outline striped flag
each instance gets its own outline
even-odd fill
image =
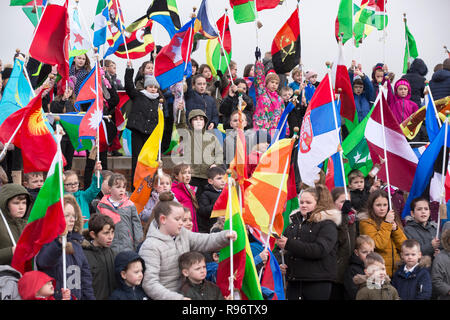
[[[231,60],[232,54],[232,46],[231,33],[229,27],[229,18],[225,13],[222,17],[217,20],[216,24],[220,35],[220,39],[218,38],[212,39],[208,39],[206,46],[206,61],[208,65],[211,69],[213,76],[216,76],[218,70],[221,70],[222,74],[225,74],[228,65]],[[218,41],[221,39],[225,55],[221,55],[223,54],[220,42]]]
[[[109,19],[108,9],[108,5],[106,0],[99,0],[97,5],[96,14],[94,18],[94,23],[93,28],[94,30],[93,45],[98,48],[106,42],[107,27]]]
[[[109,18],[107,24],[112,36],[112,37],[107,39],[110,44],[110,46],[106,52],[104,58],[113,53],[124,43],[125,31],[125,27],[123,24],[124,20],[120,5],[118,0],[108,0],[108,9]],[[112,44],[109,40],[112,39]]]

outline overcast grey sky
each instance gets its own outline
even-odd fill
[[[382,32],[374,31],[365,41],[359,49],[354,48],[350,40],[344,47],[345,59],[348,65],[355,59],[363,64],[363,70],[370,75],[372,66],[379,62],[383,62],[383,57],[390,70],[396,73],[396,80],[401,74],[405,44],[403,18],[403,12],[407,14],[409,29],[416,39],[419,55],[427,64],[429,71],[426,77],[430,79],[435,65],[442,62],[447,56],[444,52],[443,45],[450,47],[450,20],[448,16],[450,9],[450,0],[387,0],[388,21],[386,46],[380,40]],[[302,51],[302,62],[307,70],[312,69],[319,73],[319,80],[323,77],[326,71],[325,61],[333,61],[337,54],[337,46],[334,36],[334,24],[340,0],[300,0],[300,16]],[[0,0],[0,58],[5,63],[11,63],[16,47],[27,53],[32,39],[33,27],[19,7],[9,7],[9,0]],[[246,64],[254,62],[254,51],[257,44],[255,23],[235,24],[230,8],[230,27],[232,36],[232,59],[238,63],[238,74],[241,75]],[[270,50],[273,38],[276,33],[289,17],[297,5],[297,0],[286,0],[284,4],[274,9],[259,12],[259,19],[264,26],[258,30],[259,45],[263,53]],[[151,2],[150,0],[120,0],[126,25],[143,15]],[[182,23],[188,22],[193,6],[199,7],[202,0],[176,0]],[[79,0],[80,6],[89,26],[93,22],[97,0]],[[212,6],[211,13],[216,21],[230,5],[228,0],[208,0]],[[164,29],[155,23],[153,33],[157,45],[166,45],[170,39]],[[191,56],[200,63],[206,62],[205,53],[206,41],[201,41],[199,49]],[[109,56],[118,63],[118,74],[123,77],[126,61],[114,56]],[[133,60],[133,67],[138,68],[145,59]],[[360,0],[355,0],[354,3],[360,4]],[[75,2],[70,0],[71,5]]]

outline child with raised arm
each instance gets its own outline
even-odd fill
[[[219,250],[228,245],[230,240],[236,240],[236,233],[228,230],[211,234],[205,234],[192,232],[183,227],[183,223],[182,218],[184,214],[183,205],[173,201],[173,194],[165,192],[160,195],[160,201],[155,207],[153,212],[154,218],[151,224],[146,238],[139,251],[139,255],[144,259],[146,268],[144,275],[143,286],[144,290],[149,297],[156,300],[173,300],[190,299],[182,294],[178,293],[182,280],[181,274],[179,268],[178,259],[180,255],[186,252],[193,251],[207,252]]]
[[[105,195],[98,205],[97,210],[98,213],[111,217],[115,225],[114,238],[111,245],[111,249],[117,254],[122,251],[127,250],[135,251],[142,240],[143,236],[143,231],[141,222],[134,204],[126,195],[126,179],[122,174],[116,173],[109,178],[110,195]]]

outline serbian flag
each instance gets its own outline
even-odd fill
[[[66,225],[61,195],[62,185],[62,173],[63,169],[61,152],[60,150],[55,153],[47,174],[47,177],[35,200],[26,225],[19,239],[12,259],[11,266],[23,274],[24,272],[32,270],[30,260],[37,254],[44,244],[51,242],[59,235],[64,232]]]
[[[97,71],[97,67],[94,67],[86,78],[81,87],[75,103],[76,106],[85,103],[91,103],[91,104],[81,122],[79,129],[79,139],[94,139],[97,135],[97,130],[103,118],[103,95],[101,81]],[[97,94],[98,96],[98,102],[97,99]]]
[[[16,129],[18,129],[12,141],[13,145],[21,149],[23,161],[23,167],[24,173],[33,172],[48,171],[50,167],[55,153],[57,149],[57,145],[52,133],[51,127],[43,116],[41,91],[38,95],[31,100],[27,106],[11,114],[3,123],[0,127],[0,142],[6,143],[14,133]]]
[[[418,158],[407,141],[386,100],[381,89],[376,100],[374,109],[366,125],[365,134],[373,163],[381,166],[378,176],[383,181],[387,181],[385,164],[387,159],[388,168],[388,172],[390,180],[390,184],[404,191],[409,191],[412,185],[418,162]],[[383,132],[382,119],[384,119],[384,135]],[[386,147],[386,160],[384,153]]]
[[[42,16],[29,50],[30,56],[43,63],[54,65],[58,65],[57,69],[65,89],[65,83],[69,76],[69,67],[68,63],[69,57],[69,42],[70,34],[68,12],[67,13],[68,0],[64,1],[59,1],[64,3],[62,5],[50,3],[46,7]]]
[[[307,109],[302,123],[299,140],[298,153],[298,165],[302,182],[309,186],[313,186],[318,177],[320,170],[319,165],[324,161],[337,152],[340,145],[340,132],[341,124],[339,114],[339,104],[332,101],[334,93],[331,90],[330,80],[327,73],[320,83],[315,92]]]
[[[297,5],[297,8],[275,36],[271,46],[272,60],[276,73],[283,74],[291,71],[296,65],[300,63],[301,51],[300,32],[299,9]]]
[[[189,77],[192,73],[192,68],[190,59],[194,37],[194,23],[196,18],[192,18],[189,22],[184,25],[174,36],[168,45],[164,46],[155,58],[155,76],[162,89],[163,90],[178,82],[182,81],[184,76]]]

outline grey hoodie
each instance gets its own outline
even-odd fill
[[[436,237],[437,228],[435,222],[427,222],[426,226],[416,222],[409,216],[405,219],[407,220],[406,224],[404,228],[404,232],[408,239],[413,239],[417,240],[420,244],[422,254],[427,256],[433,257],[434,253],[434,250],[431,244],[431,240]]]
[[[0,265],[0,300],[22,300],[19,294],[18,289],[18,281],[21,277],[21,273],[8,265]]]

